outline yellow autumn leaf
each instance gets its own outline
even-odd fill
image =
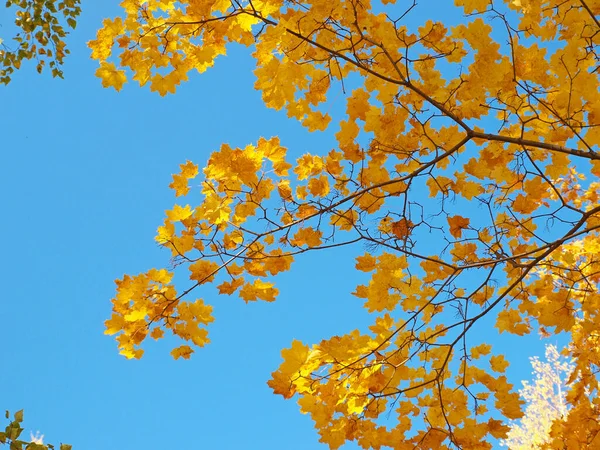
[[[162,328],[157,327],[155,328],[154,328],[150,334],[150,335],[153,339],[157,340],[163,337],[164,336],[164,332]]]
[[[490,365],[492,369],[496,372],[500,372],[501,373],[505,372],[507,367],[509,366],[509,362],[505,360],[503,355],[495,355],[497,356],[492,356],[490,359]]]
[[[189,359],[194,351],[192,348],[186,345],[182,345],[173,349],[171,352],[172,357],[175,359],[183,358],[184,359]]]
[[[369,254],[364,254],[364,255],[356,257],[357,262],[355,266],[356,269],[364,272],[368,272],[373,271],[376,267],[376,258]]]
[[[477,359],[481,357],[482,356],[489,354],[491,350],[491,345],[483,343],[475,347],[472,347],[470,352],[472,358]]]
[[[241,14],[237,16],[237,21],[238,23],[244,31],[251,31],[253,25],[258,23],[259,19],[255,17],[248,13],[249,14]]]
[[[265,282],[260,279],[256,279],[253,283],[245,283],[240,292],[240,297],[247,302],[251,301],[255,301],[259,299],[267,301],[274,301],[278,294],[278,290],[274,287],[273,283]]]
[[[500,332],[506,331],[513,334],[522,335],[528,333],[530,330],[530,326],[524,323],[519,312],[513,309],[504,310],[499,313],[496,323],[496,326]]]
[[[229,295],[233,294],[236,290],[244,284],[244,278],[235,278],[230,281],[225,281],[218,285],[219,294],[224,294]]]
[[[200,259],[194,263],[189,265],[190,279],[202,284],[211,281],[214,277],[219,269],[220,265],[212,261],[204,259]]]
[[[192,215],[192,210],[188,204],[183,207],[179,205],[174,205],[173,210],[166,210],[167,219],[171,222],[183,221]]]
[[[175,194],[177,197],[185,195],[189,192],[189,180],[197,176],[198,172],[198,166],[190,161],[185,162],[187,163],[180,165],[180,174],[173,174],[173,182],[168,186],[172,189],[175,190]]]
[[[114,63],[102,62],[100,66],[95,73],[97,77],[101,78],[103,87],[107,88],[112,87],[119,91],[122,89],[123,85],[127,80],[126,78],[125,71],[117,68]]]
[[[288,374],[293,374],[299,371],[308,358],[309,352],[309,348],[297,340],[293,340],[290,348],[281,350],[281,355],[284,360],[278,369],[283,373]]]
[[[301,246],[305,245],[309,247],[317,247],[322,244],[322,232],[309,227],[305,227],[298,230],[290,241],[294,246]]]

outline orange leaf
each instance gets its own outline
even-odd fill
[[[393,223],[392,226],[392,233],[399,239],[406,240],[409,235],[414,225],[411,221],[405,218],[401,218],[400,220]]]
[[[462,230],[468,228],[470,223],[470,219],[457,215],[456,216],[448,217],[447,220],[450,226],[450,231],[451,235],[459,240],[462,236]]]

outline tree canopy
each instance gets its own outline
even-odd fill
[[[234,42],[254,49],[256,84],[267,106],[284,110],[311,130],[335,129],[339,149],[314,151],[290,163],[278,138],[263,139],[244,148],[220,147],[201,170],[192,162],[183,163],[171,186],[179,198],[198,185],[204,198],[197,204],[174,205],[155,239],[171,251],[175,269],[188,268],[191,284],[178,290],[171,282],[174,270],[156,269],[120,280],[106,332],[117,336],[121,353],[130,358],[142,357],[141,343],[149,336],[159,340],[166,330],[197,347],[207,344],[211,306],[191,297],[198,286],[213,283],[220,294],[236,294],[245,301],[276,300],[275,274],[290,269],[296,256],[343,245],[356,247],[356,270],[371,276],[353,292],[375,316],[371,327],[309,345],[296,341],[282,353],[284,361],[268,383],[278,395],[297,398],[302,411],[311,415],[323,441],[334,449],[351,440],[366,448],[448,448],[490,448],[489,438],[505,438],[508,427],[503,420],[520,418],[522,401],[503,374],[509,362],[471,331],[478,322],[493,318],[498,331],[524,335],[541,328],[545,333],[569,333],[575,368],[568,400],[572,407],[553,444],[589,445],[597,435],[598,295],[599,267],[598,145],[600,113],[597,48],[600,1],[455,1],[464,11],[464,22],[452,27],[429,20],[416,30],[403,25],[420,5],[372,4],[368,1],[197,1],[123,1],[123,16],[107,20],[90,47],[104,85],[120,89],[128,77],[163,95],[173,92],[193,68],[203,73]],[[346,116],[335,124],[324,107],[333,89],[344,92],[347,100]],[[189,358],[193,348],[186,344],[173,349],[172,356]],[[391,413],[396,419],[381,423]]]
[[[355,251],[358,284],[353,293],[373,316],[372,326],[312,343],[292,342],[268,384],[277,395],[297,398],[301,411],[311,415],[322,441],[334,449],[351,440],[363,448],[491,448],[495,439],[506,438],[510,421],[523,416],[523,402],[505,375],[509,360],[493,350],[481,331],[494,324],[498,331],[524,336],[538,331],[548,335],[567,335],[574,368],[568,383],[568,414],[552,427],[550,448],[586,448],[598,443],[598,370],[600,355],[598,330],[600,265],[600,188],[598,52],[600,0],[455,0],[463,19],[455,25],[428,20],[416,27],[407,19],[431,3],[314,0],[310,1],[124,0],[122,16],[106,20],[90,45],[103,85],[120,90],[128,79],[163,95],[174,92],[193,70],[204,72],[234,43],[250,47],[256,62],[256,86],[268,108],[282,109],[309,129],[334,133],[339,147],[317,149],[291,162],[278,137],[261,138],[241,149],[224,144],[204,163],[183,162],[170,187],[181,200],[168,211],[155,239],[172,253],[170,266],[120,278],[105,332],[116,335],[120,352],[128,358],[142,358],[144,340],[170,333],[184,341],[171,351],[174,358],[189,358],[195,348],[207,344],[212,307],[194,295],[211,284],[220,295],[236,295],[247,302],[277,300],[276,274],[291,270],[295,259],[345,245]],[[344,95],[347,107],[339,119],[328,107],[333,92]],[[174,285],[174,273],[188,270],[189,283]]]

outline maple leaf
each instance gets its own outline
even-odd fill
[[[321,231],[306,227],[298,230],[291,241],[290,241],[293,245],[298,246],[306,245],[309,247],[318,247],[322,242],[322,238],[321,240],[322,233]]]
[[[302,122],[305,127],[307,127],[309,131],[322,131],[326,129],[331,120],[331,118],[328,114],[324,114],[320,112],[316,111],[311,111],[307,116]]]
[[[124,319],[129,322],[135,322],[141,320],[142,320],[146,317],[147,313],[147,311],[143,309],[138,309],[140,310],[135,310],[130,313],[125,315]]]
[[[399,239],[406,239],[409,235],[414,224],[410,221],[404,218],[399,219],[401,220],[391,223],[391,229],[392,233]]]
[[[274,393],[282,396],[287,399],[291,398],[296,393],[296,389],[292,381],[289,376],[283,373],[279,372],[272,372],[271,379],[267,382],[268,386],[272,388]]]
[[[490,418],[487,423],[489,432],[493,437],[497,439],[506,437],[507,434],[510,429],[511,428],[500,421]]]
[[[318,156],[310,155],[311,154],[306,154],[299,158],[298,158],[296,167],[294,171],[297,175],[299,180],[303,180],[312,176],[315,176],[321,173],[324,167],[323,159]]]
[[[126,76],[124,71],[116,68],[115,64],[113,63],[102,62],[100,67],[96,71],[95,75],[102,79],[102,84],[104,88],[110,87],[114,87],[118,91],[122,90],[123,85],[126,81]]]
[[[244,31],[251,31],[252,29],[252,25],[253,25],[259,22],[259,19],[249,14],[242,14],[238,16],[237,17],[237,21],[238,23]]]
[[[495,372],[499,372],[503,373],[509,365],[509,362],[505,360],[503,356],[501,355],[495,355],[497,356],[492,356],[490,359],[490,365],[491,367]]]
[[[211,281],[214,277],[219,268],[219,265],[213,261],[210,261],[205,259],[201,259],[194,263],[189,266],[190,273],[190,279],[194,280],[200,283],[205,283]]]
[[[189,359],[194,351],[192,348],[186,345],[182,345],[182,346],[177,347],[172,350],[171,354],[175,360],[181,358],[185,359]]]
[[[319,176],[321,177],[309,179],[308,188],[311,194],[312,195],[318,197],[325,197],[330,191],[330,187],[328,177],[324,175]]]
[[[518,311],[513,309],[504,310],[499,313],[496,323],[496,326],[500,332],[506,331],[513,334],[522,335],[527,333],[530,331],[530,327],[525,323],[523,323],[522,319]]]
[[[164,96],[168,93],[175,93],[176,87],[180,82],[180,79],[174,74],[172,73],[166,76],[163,76],[159,74],[155,74],[150,80],[150,90],[157,92],[162,96]]]
[[[290,348],[281,350],[281,355],[284,360],[278,369],[283,373],[292,375],[291,374],[298,372],[307,359],[309,354],[309,348],[300,341],[298,340],[293,340]]]
[[[244,278],[235,278],[230,281],[225,281],[218,286],[219,294],[225,294],[229,295],[233,294],[236,290],[244,284]]]
[[[124,323],[124,319],[122,315],[117,314],[113,314],[110,319],[105,321],[104,324],[106,328],[103,334],[113,335],[119,332],[123,329]]]
[[[503,413],[507,418],[512,419],[516,419],[522,417],[523,414],[521,408],[523,402],[517,393],[502,393],[497,396],[497,400],[496,405]]]
[[[369,254],[364,254],[366,255],[356,257],[357,262],[355,266],[357,270],[365,272],[369,272],[375,269],[376,265],[376,258]]]
[[[370,94],[363,89],[356,89],[348,99],[347,114],[353,118],[357,118],[362,120],[366,120],[366,114],[371,107],[369,100]]]
[[[167,218],[171,222],[183,221],[192,215],[192,211],[189,205],[182,207],[179,205],[175,205],[172,210],[166,211]]]
[[[265,271],[268,271],[271,275],[275,275],[281,272],[289,270],[293,261],[293,256],[285,254],[282,249],[278,248],[272,251],[269,255],[270,256],[265,262],[264,267]]]
[[[273,283],[265,282],[257,278],[253,283],[246,283],[243,287],[240,292],[240,296],[245,302],[254,301],[258,299],[268,301],[274,301],[279,291],[273,287]]]
[[[538,206],[535,202],[533,202],[525,196],[521,194],[519,194],[514,201],[512,205],[513,210],[516,212],[527,215],[534,211]]]
[[[451,235],[459,240],[462,236],[462,230],[468,228],[470,224],[470,219],[457,215],[456,216],[448,217],[447,220],[450,227],[450,231]]]
[[[289,180],[281,180],[277,186],[279,195],[280,195],[283,200],[292,200],[292,189],[291,189],[289,184]]]
[[[157,340],[163,337],[164,336],[164,332],[162,328],[157,327],[155,328],[154,328],[150,334],[150,335],[153,339]]]
[[[197,176],[198,172],[198,166],[190,161],[185,162],[187,163],[180,165],[180,174],[173,174],[173,182],[168,186],[174,190],[177,197],[185,195],[189,192],[189,180]]]
[[[455,5],[463,7],[466,14],[471,14],[475,12],[481,12],[486,11],[489,5],[489,0],[455,0]]]
[[[491,345],[487,344],[481,344],[477,346],[472,348],[471,349],[471,357],[477,360],[480,356],[489,354],[491,350]]]

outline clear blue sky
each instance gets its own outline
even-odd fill
[[[109,318],[115,278],[166,265],[169,255],[154,244],[155,230],[175,200],[168,186],[172,175],[187,158],[201,165],[222,142],[243,146],[265,136],[279,135],[293,155],[334,148],[333,132],[309,133],[282,113],[265,109],[253,87],[252,63],[247,50],[235,48],[211,70],[181,86],[176,95],[162,98],[129,82],[121,93],[102,88],[84,42],[93,38],[102,18],[118,14],[117,2],[85,2],[77,30],[69,38],[72,53],[66,64],[64,81],[36,75],[33,65],[25,65],[8,87],[0,89],[2,216],[0,234],[3,238],[1,268],[4,276],[0,334],[3,358],[1,410],[25,409],[26,430],[40,430],[48,443],[67,442],[82,450],[246,449],[266,450],[323,448],[308,416],[301,415],[295,402],[274,395],[265,383],[280,361],[280,351],[295,338],[310,343],[354,329],[367,319],[360,300],[349,294],[354,288],[352,256],[363,251],[322,253],[316,258],[299,258],[292,271],[277,278],[281,295],[277,302],[246,305],[236,297],[203,296],[215,306],[216,321],[210,328],[212,344],[196,353],[190,361],[174,361],[168,354],[174,342],[148,342],[143,360],[130,362],[119,355],[113,338],[103,335],[103,321]],[[488,339],[508,351],[520,346],[508,372],[515,383],[529,375],[528,355],[543,355],[543,345],[533,336],[528,347],[506,334]]]

